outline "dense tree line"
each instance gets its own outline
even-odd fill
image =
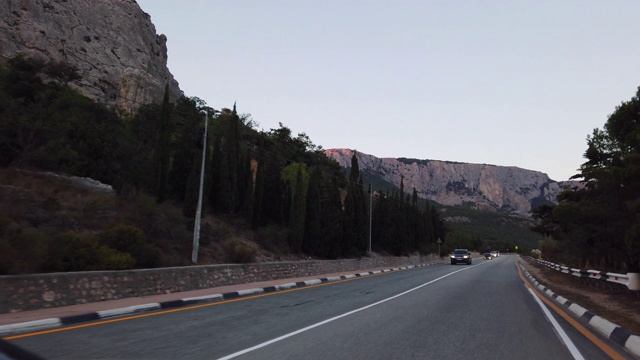
[[[0,166],[27,167],[93,178],[112,185],[121,196],[139,192],[150,194],[160,203],[170,201],[181,205],[186,224],[192,226],[199,192],[200,171],[204,155],[205,168],[204,187],[204,211],[242,220],[253,229],[275,226],[287,229],[286,245],[289,251],[325,258],[353,257],[367,255],[370,235],[372,250],[397,255],[435,251],[437,239],[446,240],[446,230],[435,209],[428,204],[420,209],[415,189],[412,195],[404,194],[403,184],[399,193],[383,194],[365,188],[356,156],[352,159],[351,173],[346,176],[342,168],[303,133],[293,136],[290,129],[280,124],[279,128],[266,131],[258,130],[250,116],[238,114],[236,108],[215,110],[199,99],[183,97],[170,104],[167,88],[162,104],[145,104],[133,115],[123,117],[76,92],[65,83],[76,76],[73,69],[63,64],[49,65],[21,57],[8,60],[0,70]],[[208,133],[204,139],[204,112],[208,121]],[[125,264],[128,259],[118,258]]]
[[[567,189],[557,197],[560,203],[556,206],[543,206],[535,209],[534,216],[540,221],[534,229],[548,237],[542,248],[543,256],[552,261],[560,261],[579,267],[588,267],[606,270],[640,272],[640,87],[637,92],[629,101],[621,103],[610,116],[602,129],[595,129],[587,139],[587,149],[584,154],[587,161],[582,164],[575,178],[581,178],[584,186]]]
[[[418,250],[423,253],[437,253],[437,239],[444,241],[446,230],[435,209],[430,203],[426,202],[425,207],[421,209],[418,205],[416,192],[407,200],[402,190],[402,185],[400,192],[389,194],[376,193],[373,202],[373,236],[372,241],[374,250],[383,249],[395,255],[402,255],[409,251]]]

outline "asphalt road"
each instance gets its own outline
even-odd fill
[[[226,358],[249,359],[568,359],[607,359],[612,358],[551,309],[551,321],[543,309],[519,275],[512,256],[502,256],[493,260],[475,260],[473,265],[441,265],[372,276],[186,308],[81,325],[59,331],[17,339],[10,342],[47,359],[215,359]]]

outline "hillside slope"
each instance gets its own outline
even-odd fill
[[[60,175],[49,172],[0,167],[0,275],[46,272],[48,267],[71,265],[66,256],[81,257],[96,262],[95,266],[99,267],[103,253],[91,254],[95,243],[102,245],[105,241],[105,235],[116,228],[138,229],[142,232],[141,247],[144,251],[133,267],[152,267],[185,266],[190,264],[193,234],[193,222],[186,223],[182,216],[180,206],[167,202],[159,204],[151,197],[142,193],[116,195],[108,185],[101,184],[90,179]],[[286,232],[281,228],[273,227],[252,231],[237,219],[225,219],[205,211],[200,236],[200,254],[198,264],[205,264],[282,261],[299,259],[301,255],[291,255],[286,252]],[[77,249],[71,249],[64,245],[70,241]]]

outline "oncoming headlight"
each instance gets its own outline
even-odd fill
[[[463,258],[465,258],[465,259],[469,257],[468,255],[464,255]]]

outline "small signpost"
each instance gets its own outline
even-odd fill
[[[441,239],[439,237],[437,241],[438,247],[438,252],[440,258],[441,256],[441,254],[440,247],[442,243]]]

